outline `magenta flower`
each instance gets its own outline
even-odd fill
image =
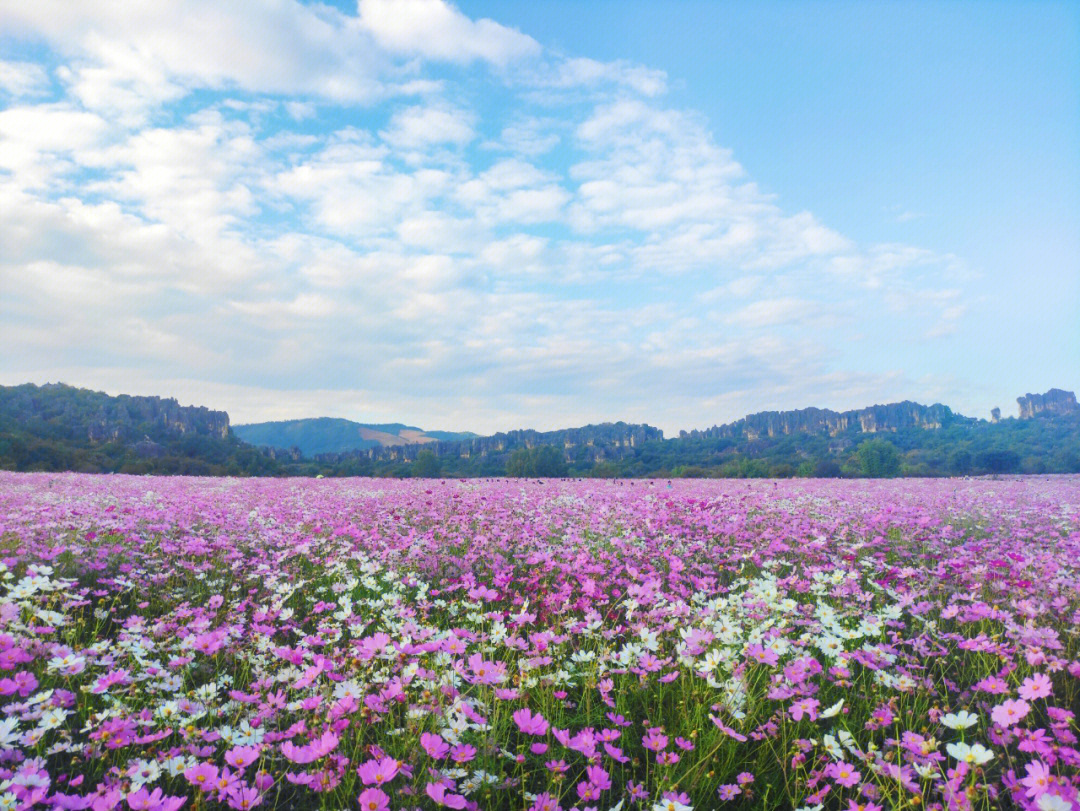
[[[642,745],[647,749],[657,752],[664,750],[667,746],[669,741],[668,737],[662,733],[659,729],[650,729],[642,739]]]
[[[723,801],[730,801],[743,792],[740,786],[733,784],[724,784],[719,787],[718,791],[719,799]]]
[[[600,766],[596,765],[591,765],[586,768],[586,776],[589,782],[596,786],[600,791],[604,791],[608,790],[613,786],[608,772]]]
[[[599,799],[601,791],[589,781],[585,780],[578,783],[576,787],[576,791],[579,799],[583,802],[595,801]]]
[[[529,811],[562,811],[562,807],[558,803],[556,799],[546,792],[537,796]]]
[[[111,687],[118,685],[125,685],[130,684],[130,677],[126,669],[122,668],[110,671],[96,680],[90,691],[97,694],[107,693]]]
[[[1012,700],[1010,699],[995,707],[991,713],[991,717],[994,723],[1007,728],[1012,726],[1024,718],[1029,712],[1030,706],[1025,700]]]
[[[206,791],[214,789],[218,777],[219,771],[215,766],[204,762],[186,770],[183,775],[195,788]]]
[[[447,807],[453,809],[462,809],[466,806],[467,802],[466,798],[461,795],[450,793],[447,786],[442,783],[429,783],[425,788],[426,793],[437,805]]]
[[[1036,798],[1047,791],[1050,786],[1051,774],[1048,766],[1040,761],[1033,761],[1025,766],[1026,776],[1019,781],[1026,787],[1026,796],[1030,798]]]
[[[532,714],[528,708],[522,708],[513,714],[512,718],[523,734],[541,736],[547,733],[549,724],[540,713]]]
[[[751,661],[769,666],[777,665],[779,658],[776,652],[759,644],[754,644],[747,648],[746,655]]]
[[[450,745],[439,735],[424,732],[420,738],[421,746],[430,757],[437,760],[445,758],[450,751]]]
[[[259,756],[259,748],[251,746],[241,746],[232,748],[226,752],[224,758],[226,763],[238,769],[242,770],[258,760]]]
[[[811,721],[815,721],[818,717],[818,708],[820,703],[817,699],[807,698],[794,702],[790,707],[789,712],[794,721],[800,721],[805,716]]]
[[[451,759],[458,764],[462,764],[470,761],[474,759],[477,753],[476,748],[469,744],[459,744],[451,748],[450,753]]]
[[[381,790],[373,787],[364,790],[357,798],[361,811],[388,811],[389,807],[389,796]]]
[[[254,808],[262,804],[263,800],[262,796],[256,788],[244,785],[238,785],[231,788],[228,793],[228,804],[230,808],[240,811],[246,811],[246,809]]]
[[[327,755],[337,747],[340,739],[332,731],[326,731],[319,738],[304,746],[298,747],[290,741],[283,743],[281,747],[282,754],[293,762],[301,764],[310,763]]]
[[[1038,673],[1033,676],[1025,679],[1018,691],[1021,698],[1030,701],[1051,696],[1052,692],[1052,684],[1050,678],[1044,673]]]
[[[381,785],[392,780],[398,774],[399,764],[395,759],[390,757],[370,760],[358,767],[357,772],[364,785]]]
[[[127,795],[126,800],[129,808],[133,811],[178,811],[186,802],[186,797],[175,797],[163,795],[162,789],[156,787],[151,794],[146,788],[141,788]]]
[[[826,770],[826,775],[832,779],[839,785],[846,787],[851,787],[857,784],[861,778],[861,773],[853,766],[845,762],[831,763]]]

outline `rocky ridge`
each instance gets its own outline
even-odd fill
[[[813,407],[789,411],[769,411],[754,413],[734,422],[701,430],[679,432],[681,437],[696,438],[726,438],[754,440],[763,437],[773,437],[796,434],[826,433],[831,436],[849,432],[875,433],[896,431],[913,428],[935,429],[960,421],[975,421],[955,414],[948,407],[941,404],[926,406],[910,400],[841,412]]]
[[[1080,415],[1080,409],[1074,392],[1053,388],[1042,394],[1033,394],[1029,393],[1017,398],[1020,419],[1030,419],[1040,415]]]

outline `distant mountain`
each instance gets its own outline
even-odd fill
[[[31,384],[8,387],[0,386],[0,429],[17,427],[33,429],[38,433],[76,441],[103,442],[158,440],[180,437],[202,436],[224,440],[229,437],[229,418],[227,412],[211,410],[200,406],[180,406],[176,400],[150,396],[110,395],[57,383],[38,386]]]
[[[543,432],[530,429],[502,432],[489,436],[475,436],[441,441],[419,448],[415,443],[361,449],[360,453],[374,460],[391,461],[414,461],[422,450],[429,450],[437,457],[480,458],[492,458],[504,461],[516,450],[529,450],[547,446],[558,447],[569,459],[591,463],[622,458],[649,442],[663,440],[663,430],[644,424],[629,424],[621,421]]]
[[[954,414],[948,407],[938,404],[927,406],[911,401],[904,401],[841,412],[811,407],[792,411],[766,411],[749,415],[735,422],[706,429],[680,432],[680,437],[701,438],[728,438],[752,440],[765,437],[823,433],[833,436],[850,431],[866,433],[891,432],[914,428],[935,429],[958,423],[974,423],[974,419]]]
[[[324,454],[333,454],[387,447],[428,444],[440,441],[455,441],[473,438],[475,434],[467,432],[425,431],[417,427],[399,423],[381,424],[363,424],[344,419],[324,417],[248,424],[233,426],[233,431],[243,442],[262,447],[285,448],[298,448],[305,457],[313,457]]]
[[[0,468],[20,470],[50,470],[207,475],[263,475],[280,472],[281,467],[270,454],[242,443],[230,431],[228,413],[199,406],[182,406],[173,398],[114,395],[59,384],[0,386]]]
[[[1030,473],[1080,473],[1080,408],[1072,391],[1055,389],[1018,398],[1019,418],[1004,419],[995,407],[989,421],[960,416],[941,403],[928,406],[908,401],[840,412],[819,408],[754,413],[734,422],[665,439],[661,430],[644,424],[604,423],[552,431],[516,430],[485,437],[467,433],[429,431],[400,423],[364,424],[329,418],[230,426],[228,414],[159,397],[114,396],[60,384],[0,387],[0,469],[205,475],[344,476],[555,476],[652,477],[925,476]]]

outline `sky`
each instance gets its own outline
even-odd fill
[[[0,0],[0,384],[59,381],[113,393],[160,395],[228,411],[233,424],[321,415],[483,433],[526,427],[549,429],[616,420],[651,423],[671,433],[728,422],[754,411],[812,406],[846,409],[910,398],[985,418],[995,405],[1012,415],[1022,393],[1080,388],[1080,4],[1068,2],[708,2],[443,0],[90,2]]]

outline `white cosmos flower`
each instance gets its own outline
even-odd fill
[[[652,811],[692,811],[692,806],[685,805],[673,799],[657,801],[652,807]]]
[[[962,742],[948,744],[946,748],[948,753],[957,760],[976,765],[981,765],[993,759],[994,756],[992,752],[980,744],[969,745]]]
[[[1057,795],[1053,795],[1048,793],[1043,793],[1038,799],[1036,804],[1040,811],[1069,811],[1074,808],[1072,803]]]
[[[951,713],[944,715],[941,719],[942,724],[951,729],[955,730],[968,728],[978,723],[979,717],[965,710],[955,713]]]
[[[844,705],[844,699],[842,699],[821,712],[819,716],[821,718],[831,718],[838,714]]]

